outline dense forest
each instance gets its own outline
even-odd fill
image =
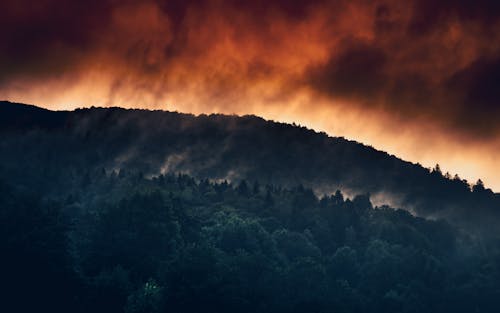
[[[49,197],[11,185],[4,180],[0,185],[0,206],[3,300],[4,312],[26,311],[61,312],[391,312],[496,312],[500,304],[500,247],[497,241],[483,241],[459,230],[443,220],[428,220],[386,206],[373,207],[367,194],[348,199],[339,191],[318,199],[312,190],[299,185],[289,188],[243,180],[237,184],[196,180],[190,176],[169,174],[146,179],[141,173],[126,170],[108,172],[104,170],[77,174],[57,196]]]
[[[0,273],[2,288],[0,303],[2,312],[272,312],[497,312],[500,305],[500,195],[492,192],[480,182],[473,184],[441,172],[438,167],[430,170],[352,141],[332,137],[297,126],[271,122],[253,116],[191,115],[168,112],[98,108],[56,112],[25,105],[2,102],[0,108]],[[374,203],[373,197],[383,194],[388,204]]]

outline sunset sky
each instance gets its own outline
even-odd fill
[[[307,1],[290,0],[268,1],[185,1],[150,0],[142,1],[89,0],[84,1],[40,0],[2,0],[0,6],[0,99],[33,104],[52,109],[70,109],[94,106],[115,106],[171,110],[196,113],[254,114],[278,121],[293,122],[336,136],[344,136],[428,167],[439,163],[442,169],[474,182],[481,177],[492,190],[500,191],[500,0],[465,0],[377,1],[373,0]]]

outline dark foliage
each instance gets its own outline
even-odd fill
[[[75,177],[67,186],[79,185],[81,181],[87,180],[84,187],[61,189],[57,197],[51,199],[34,197],[31,193],[6,183],[1,184],[0,203],[2,265],[4,290],[2,304],[4,312],[43,310],[56,312],[396,312],[496,312],[499,304],[500,258],[498,242],[471,236],[443,221],[433,221],[413,216],[407,212],[386,207],[373,207],[368,196],[363,195],[347,200],[340,192],[319,199],[308,189],[301,186],[293,188],[256,184],[250,189],[242,183],[235,185],[196,180],[186,175],[163,175],[147,179],[136,173],[123,171],[119,172],[97,172]]]

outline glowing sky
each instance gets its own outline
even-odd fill
[[[117,106],[174,110],[197,113],[215,112],[258,115],[271,119],[301,124],[338,136],[348,137],[428,167],[438,162],[443,169],[472,181],[481,178],[496,191],[500,189],[500,2],[487,0],[355,1],[303,1],[291,0],[269,1],[167,1],[163,0],[121,1],[2,0],[0,6],[0,99],[30,103],[53,109],[70,109],[86,106]]]

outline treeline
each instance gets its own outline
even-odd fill
[[[292,188],[246,181],[236,182],[198,180],[186,175],[164,175],[148,178],[136,172],[102,170],[74,176],[58,193],[36,195],[5,177],[0,184],[0,227],[3,312],[27,311],[66,312],[408,312],[496,312],[500,304],[500,251],[498,241],[471,236],[441,220],[429,220],[413,216],[406,211],[385,207],[373,207],[367,194],[347,199],[339,192],[319,198],[311,190],[300,185]]]

